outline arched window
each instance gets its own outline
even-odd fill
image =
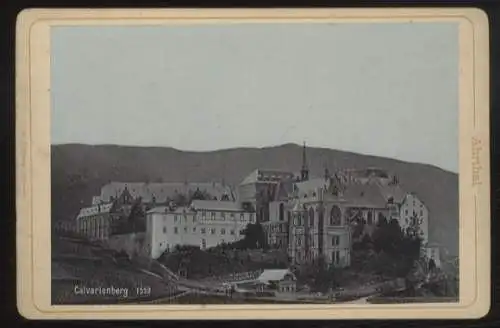
[[[339,207],[337,206],[333,206],[330,213],[330,225],[332,226],[336,226],[341,225],[341,211]]]
[[[283,203],[280,203],[279,208],[279,220],[282,221],[284,220],[284,207]]]
[[[314,209],[311,207],[309,210],[309,223],[311,227],[314,227]]]

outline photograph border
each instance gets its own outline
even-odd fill
[[[389,9],[371,9],[28,9],[19,13],[16,29],[16,127],[17,300],[18,309],[22,316],[32,319],[278,319],[397,319],[479,318],[488,313],[490,306],[490,201],[489,108],[489,65],[488,20],[484,12],[474,8],[439,9],[435,8]],[[255,23],[270,22],[333,22],[337,23],[370,22],[457,22],[459,29],[459,213],[460,302],[456,303],[424,304],[372,304],[368,305],[346,304],[312,305],[56,305],[51,305],[50,280],[51,273],[50,212],[51,196],[50,159],[50,30],[51,26],[192,24],[197,23],[233,23],[242,21]]]

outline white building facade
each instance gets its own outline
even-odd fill
[[[113,221],[119,219],[119,215],[113,212],[113,204],[98,204],[86,208],[82,208],[76,218],[76,222],[77,232],[81,235],[91,240],[107,240],[111,233],[111,228]]]
[[[399,223],[403,231],[413,231],[422,239],[422,243],[425,247],[429,240],[428,238],[429,224],[429,212],[427,208],[423,202],[413,193],[408,193],[404,199],[400,207],[399,216]]]
[[[194,200],[189,207],[170,208],[166,206],[158,207],[148,211],[146,221],[146,234],[147,244],[150,250],[150,256],[155,259],[161,256],[165,251],[169,251],[174,249],[176,245],[184,246],[184,245],[200,247],[202,249],[210,248],[225,243],[229,243],[237,241],[244,237],[242,232],[248,224],[255,223],[255,212],[245,212],[238,203],[229,201],[220,201]]]

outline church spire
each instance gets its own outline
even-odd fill
[[[309,173],[306,156],[306,143],[304,142],[303,146],[302,159],[301,178],[302,181],[304,181],[308,180],[309,174]]]

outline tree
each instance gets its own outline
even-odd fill
[[[254,224],[248,224],[245,229],[240,232],[244,235],[244,238],[228,245],[232,248],[239,249],[263,249],[267,250],[269,247],[265,233],[263,227],[259,222]]]
[[[243,231],[244,239],[245,243],[249,249],[267,249],[268,247],[265,233],[263,227],[259,222],[254,224],[248,224]]]
[[[185,194],[181,193],[178,193],[173,197],[172,201],[176,204],[174,205],[181,206],[185,206],[189,204],[189,200],[188,198]]]
[[[420,259],[420,251],[422,241],[418,235],[412,234],[404,234],[401,229],[397,220],[392,220],[387,224],[381,224],[379,228],[373,233],[373,249],[379,254],[385,254],[381,257],[378,257],[372,260],[372,268],[379,273],[384,274],[402,277],[406,276],[412,269],[416,260]]]
[[[325,258],[321,256],[311,265],[308,266],[303,269],[303,273],[302,275],[306,280],[311,281],[312,290],[325,292],[331,288],[335,288],[338,284],[336,280],[337,280],[340,270],[328,264]]]
[[[189,201],[190,202],[193,200],[209,200],[213,199],[212,195],[205,191],[201,191],[198,187],[191,195]]]

